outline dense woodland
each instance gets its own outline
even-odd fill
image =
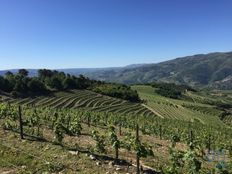
[[[42,69],[38,70],[38,77],[28,77],[28,71],[24,69],[21,69],[15,74],[9,71],[3,76],[0,76],[0,91],[10,93],[14,97],[21,97],[32,96],[45,95],[52,94],[52,92],[61,91],[66,91],[74,89],[86,89],[90,90],[106,95],[114,97],[120,98],[134,102],[139,102],[140,100],[136,91],[132,90],[129,86],[119,84],[107,83],[100,81],[92,80],[82,75],[78,77],[68,74],[63,73],[65,72],[59,72],[55,70]]]
[[[118,98],[125,99],[123,100],[128,100],[134,102],[139,102],[140,100],[138,96],[137,92],[133,91],[129,86],[117,84],[106,84],[102,85],[99,85],[94,88],[93,91],[106,95],[112,96]]]
[[[153,83],[150,85],[156,89],[156,93],[157,93],[165,97],[173,98],[174,99],[178,99],[182,97],[183,92],[187,91],[186,90],[195,92],[196,90],[186,85],[179,85],[172,83]]]

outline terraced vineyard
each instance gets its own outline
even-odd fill
[[[0,96],[1,102],[15,103],[17,104],[31,106],[29,105],[35,106],[55,108],[72,108],[70,109],[84,108],[88,110],[95,111],[104,112],[108,112],[124,114],[134,114],[148,116],[154,116],[154,113],[150,110],[140,104],[134,103],[129,102],[124,100],[114,98],[106,96],[86,90],[72,90],[74,91],[67,92],[57,93],[52,96],[40,97],[30,98],[14,99],[8,96],[4,95]]]
[[[224,117],[226,118],[223,119],[223,123],[224,122],[229,125],[232,125],[232,115],[228,115]]]
[[[185,157],[190,153],[195,155],[191,156],[189,160],[195,159],[201,165],[194,173],[206,173],[214,169],[220,161],[216,159],[210,162],[206,160],[205,152],[211,150],[213,153],[225,148],[226,165],[230,174],[232,170],[231,156],[232,152],[231,139],[232,135],[231,127],[225,126],[224,121],[231,122],[231,117],[226,116],[222,122],[218,116],[222,111],[213,105],[202,103],[197,103],[189,98],[185,98],[178,100],[163,97],[155,93],[153,87],[140,85],[132,87],[138,91],[140,97],[145,101],[142,103],[132,103],[127,101],[106,96],[86,90],[75,90],[67,92],[61,92],[48,96],[43,96],[32,98],[13,99],[6,94],[1,96],[0,115],[0,125],[3,127],[0,130],[0,139],[3,140],[0,144],[0,151],[3,152],[2,162],[0,165],[0,173],[12,171],[19,173],[52,173],[109,173],[135,173],[138,156],[142,151],[145,155],[140,158],[140,164],[144,170],[167,174],[172,164],[172,158],[176,161],[182,160],[184,164],[180,169],[180,173],[189,173],[195,165],[189,166]],[[178,159],[174,159],[172,151],[182,154]],[[21,132],[20,136],[23,140],[19,139],[17,132]],[[121,163],[117,162],[119,158]],[[18,104],[22,105],[20,108]]]
[[[177,100],[163,97],[155,93],[153,88],[149,86],[141,85],[137,85],[132,87],[132,88],[137,90],[139,94],[141,99],[145,100],[145,104],[132,103],[127,101],[103,95],[87,90],[75,90],[68,92],[60,92],[50,96],[30,98],[15,99],[5,95],[0,96],[1,101],[10,103],[14,103],[22,105],[56,108],[68,108],[75,109],[82,108],[90,111],[105,112],[109,112],[118,114],[133,115],[154,116],[156,115],[164,118],[185,120],[186,121],[190,121],[194,120],[203,123],[222,124],[225,120],[221,121],[218,116],[223,112],[209,104],[205,104],[208,102],[204,97],[204,101],[199,95],[188,93],[187,95],[191,96],[191,100]],[[225,122],[231,122],[231,117],[227,117]],[[209,102],[217,101],[213,99],[209,99]]]
[[[173,119],[177,119],[189,121],[192,120],[199,121],[203,123],[216,124],[223,124],[221,120],[218,117],[221,113],[222,112],[211,105],[205,103],[209,102],[204,98],[204,100],[196,95],[191,96],[195,98],[191,98],[188,100],[179,100],[163,97],[155,93],[155,89],[150,86],[140,85],[136,85],[132,88],[136,90],[137,90],[139,94],[141,99],[145,100],[147,105],[153,109],[158,114],[165,118]],[[195,102],[196,99],[198,102]],[[208,101],[211,102],[212,100]]]

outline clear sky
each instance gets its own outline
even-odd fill
[[[0,69],[21,68],[60,68],[93,67],[106,67],[123,66],[128,64],[158,62],[181,56],[220,51],[232,51],[232,0],[0,0]]]

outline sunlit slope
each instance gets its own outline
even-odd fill
[[[150,86],[144,85],[136,85],[131,87],[133,88],[133,89],[138,91],[139,95],[142,99],[146,101],[146,104],[162,116],[166,118],[175,119],[185,120],[190,121],[199,121],[205,124],[223,124],[219,118],[220,117],[218,117],[221,112],[222,111],[216,109],[214,106],[207,104],[198,102],[193,98],[189,97],[188,99],[184,100],[179,100],[167,98],[159,95],[155,93],[155,89]]]
[[[4,102],[13,103],[24,105],[39,106],[55,108],[70,108],[74,109],[81,108],[88,110],[102,112],[108,112],[124,114],[137,115],[151,116],[155,116],[155,114],[150,110],[140,104],[136,103],[132,103],[125,100],[118,99],[99,94],[91,91],[85,90],[72,90],[74,91],[67,92],[63,92],[55,93],[54,95],[50,96],[38,97],[32,98],[14,99],[10,97],[4,95],[0,96],[0,100]]]

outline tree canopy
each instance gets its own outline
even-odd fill
[[[181,97],[183,92],[185,92],[187,90],[192,91],[196,91],[196,90],[186,85],[179,85],[172,83],[151,83],[152,87],[156,88],[156,93],[157,93],[163,96],[171,98],[177,99]]]
[[[38,70],[38,76],[34,77],[28,77],[28,71],[24,69],[20,69],[15,75],[11,72],[7,72],[4,76],[0,76],[0,91],[3,91],[9,93],[14,97],[20,97],[36,95],[45,95],[52,92],[59,91],[63,91],[75,89],[86,89],[90,90],[106,95],[123,99],[131,101],[136,102],[140,101],[137,92],[132,90],[129,86],[124,86],[126,85],[108,83],[100,81],[92,80],[82,75],[78,76],[79,77],[75,76],[61,72],[55,70],[43,69]]]

